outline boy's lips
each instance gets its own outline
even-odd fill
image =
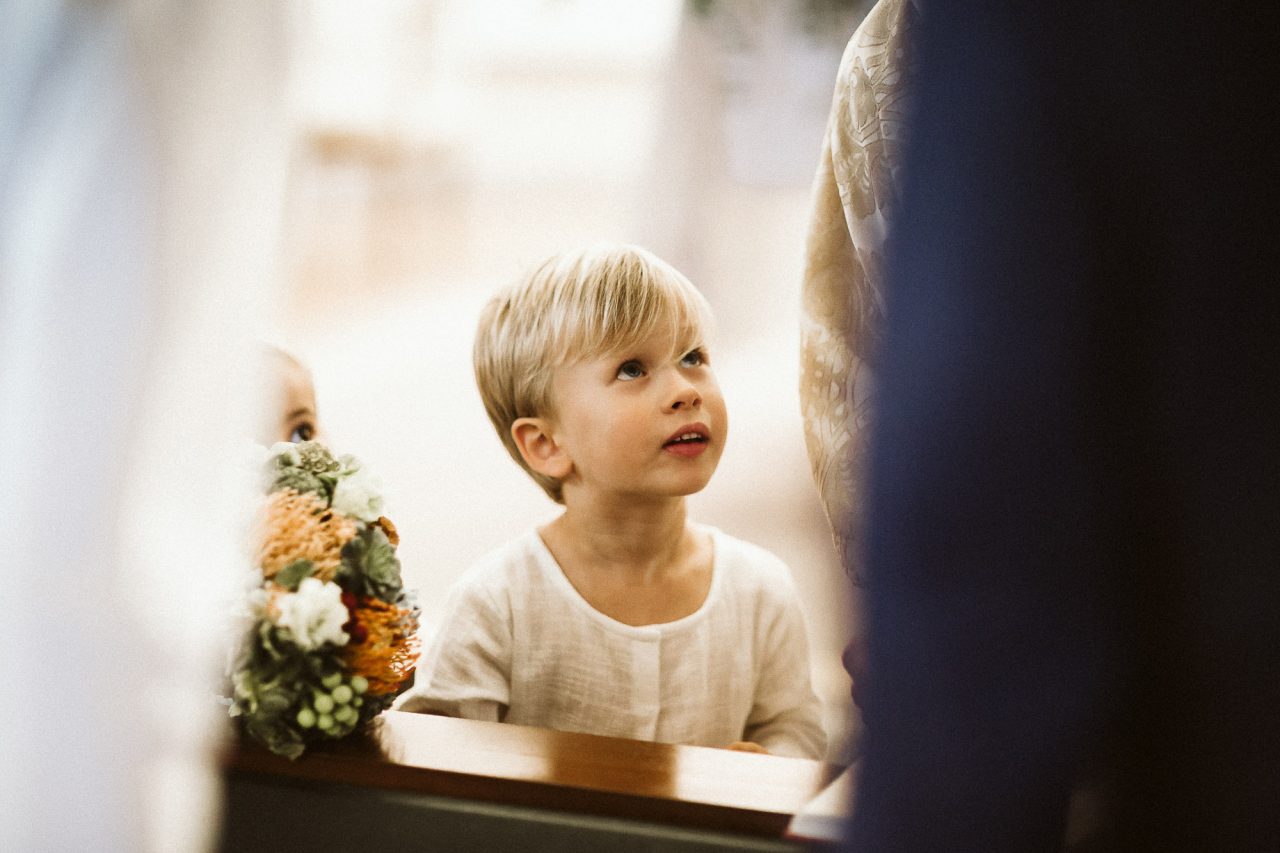
[[[707,449],[710,438],[710,429],[703,423],[694,423],[685,426],[673,433],[663,444],[663,450],[679,456],[688,457],[694,457],[699,455]]]

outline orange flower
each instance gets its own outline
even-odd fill
[[[392,522],[386,516],[380,516],[376,523],[383,531],[392,546],[397,547],[400,541],[397,530]]]
[[[373,695],[394,694],[415,669],[420,649],[420,641],[416,634],[418,623],[415,612],[374,598],[361,598],[353,619],[366,630],[365,641],[358,643],[350,643],[341,650],[350,673],[363,676],[369,683],[368,692]]]
[[[341,547],[357,534],[356,522],[327,508],[322,500],[313,494],[285,489],[272,494],[267,498],[263,523],[259,533],[258,562],[266,579],[270,579],[288,564],[300,559],[310,560],[315,567],[314,576],[325,581],[331,581],[340,563]]]

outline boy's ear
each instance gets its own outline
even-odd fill
[[[572,461],[564,447],[557,443],[551,431],[551,424],[546,418],[518,418],[512,425],[511,433],[516,446],[529,468],[542,475],[557,479],[564,479],[572,470]]]

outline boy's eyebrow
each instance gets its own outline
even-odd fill
[[[286,418],[291,419],[301,415],[314,414],[313,408],[304,406],[289,412],[286,416]]]

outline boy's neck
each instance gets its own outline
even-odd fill
[[[677,565],[690,544],[686,532],[686,512],[684,498],[675,498],[653,503],[629,501],[607,502],[594,501],[584,505],[566,504],[565,512],[542,531],[553,551],[564,551],[576,561],[585,561],[597,569],[609,569],[632,575],[634,580],[641,582],[656,580],[671,567]]]

